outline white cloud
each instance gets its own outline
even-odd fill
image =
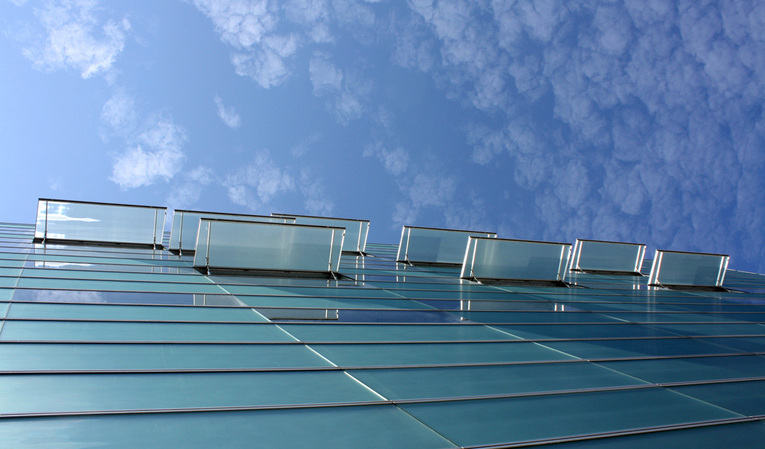
[[[304,205],[309,214],[321,216],[330,216],[334,208],[334,203],[330,197],[326,194],[326,190],[320,179],[313,173],[307,170],[302,170],[300,175],[299,186],[301,194],[304,196]]]
[[[184,130],[169,118],[158,116],[151,120],[149,125],[137,138],[133,147],[115,158],[112,173],[111,180],[125,189],[151,185],[161,179],[167,181],[174,177],[180,170],[185,158],[182,148],[187,138]]]
[[[342,89],[343,73],[339,69],[330,62],[325,54],[317,53],[311,58],[309,66],[309,73],[315,95],[320,95],[329,92],[338,92]]]
[[[130,22],[125,18],[119,21],[111,20],[102,21],[96,16],[99,9],[96,1],[88,0],[51,2],[37,12],[46,32],[45,42],[26,49],[24,53],[38,68],[45,70],[56,70],[70,67],[80,71],[83,78],[89,78],[97,74],[108,74],[117,58],[124,48],[126,34],[130,29]]]
[[[388,172],[395,176],[403,174],[407,170],[409,159],[409,153],[403,148],[399,146],[392,148],[388,148],[380,141],[378,141],[373,144],[367,146],[362,154],[366,157],[374,157],[382,162],[387,172]]]
[[[237,170],[226,177],[223,185],[228,188],[229,197],[234,203],[245,206],[251,209],[258,209],[264,204],[268,203],[276,196],[294,190],[296,183],[294,177],[286,170],[276,165],[268,152],[263,151],[256,154],[253,161],[245,167]]]
[[[189,208],[195,204],[200,198],[203,188],[211,184],[214,180],[214,173],[209,167],[199,166],[198,167],[183,174],[177,182],[173,183],[171,191],[168,197],[167,202],[172,209],[182,209]]]
[[[104,105],[102,109],[101,118],[116,131],[122,132],[131,130],[135,126],[136,118],[135,106],[133,98],[121,90],[117,90]]]
[[[217,95],[213,98],[216,105],[216,110],[219,117],[228,127],[233,128],[238,128],[241,124],[241,118],[240,116],[233,107],[226,107],[223,103],[222,99]]]

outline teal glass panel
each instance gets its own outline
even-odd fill
[[[232,295],[210,295],[186,293],[159,293],[137,292],[104,291],[68,290],[40,289],[16,289],[12,301],[39,302],[118,304],[157,304],[180,305],[196,305],[197,298],[219,298],[216,305],[242,306]]]
[[[460,277],[481,280],[521,280],[544,281],[564,281],[571,245],[566,243],[539,242],[533,241],[487,238],[479,238],[471,236],[468,240],[467,249],[462,266]]]
[[[527,311],[505,312],[463,311],[459,313],[463,319],[487,323],[618,323],[617,319],[590,312],[566,311],[564,304],[549,304],[550,309],[557,307],[559,311],[551,310],[548,312],[535,312]]]
[[[751,355],[739,355],[741,356],[676,358],[670,359],[603,362],[599,364],[615,371],[621,372],[653,383],[686,382],[759,377],[765,377],[765,358]]]
[[[143,206],[124,205],[40,199],[38,205],[35,233],[35,239],[59,241],[72,241],[148,245],[156,246],[161,244],[162,235],[167,208]]]
[[[320,287],[290,287],[268,286],[234,285],[223,284],[226,292],[238,295],[262,295],[275,296],[279,295],[288,296],[323,297],[338,298],[358,298],[401,299],[403,296],[384,290],[376,289],[354,288]]]
[[[100,305],[80,304],[51,304],[21,303],[15,302],[8,313],[8,318],[39,319],[74,319],[138,321],[142,320],[173,321],[267,321],[263,316],[251,309],[247,308],[219,307],[187,307],[143,306]]]
[[[27,321],[8,321],[3,329],[0,340],[33,341],[142,341],[165,342],[179,341],[254,342],[286,342],[294,340],[275,326],[270,324],[228,324],[164,323],[110,322]]]
[[[4,319],[7,315],[9,308],[10,304],[9,303],[4,301],[0,296],[0,317]]]
[[[96,256],[63,255],[50,254],[29,254],[27,259],[31,261],[52,263],[61,262],[92,264],[97,266],[102,264],[119,265],[136,265],[148,267],[158,267],[156,266],[186,268],[191,266],[188,262],[177,260],[147,259],[141,258],[114,257]]]
[[[382,309],[388,310],[395,309],[422,309],[423,305],[410,300],[386,298],[380,299],[349,298],[345,299],[341,298],[322,298],[294,296],[290,297],[252,296],[236,296],[240,301],[248,306],[257,307],[292,307],[327,308]]]
[[[759,337],[736,337],[714,338],[700,338],[700,340],[723,346],[728,347],[747,352],[754,352],[765,353],[765,336]]]
[[[733,413],[661,388],[652,388],[627,391],[617,391],[480,400],[415,404],[402,404],[402,408],[424,423],[460,446],[471,446],[521,442],[554,438],[559,438],[660,426],[686,424],[702,421],[741,417]]]
[[[5,277],[17,277],[21,275],[22,269],[20,268],[0,268],[0,276]]]
[[[644,384],[645,382],[590,363],[557,363],[431,368],[415,368],[351,370],[352,375],[388,399],[395,400],[433,398],[466,397],[468,396],[518,394],[562,391],[593,388],[605,388]]]
[[[765,325],[750,323],[728,323],[722,322],[720,323],[692,323],[662,324],[658,323],[650,325],[653,327],[678,334],[692,336],[742,336],[746,335],[757,336],[765,336]]]
[[[741,351],[700,341],[696,339],[671,339],[606,340],[580,341],[555,341],[545,342],[544,345],[579,358],[589,359],[675,356],[733,354],[740,354]]]
[[[222,220],[214,220],[202,218],[200,222],[200,236],[198,240],[194,260],[194,268],[227,270],[286,271],[325,273],[337,271],[342,250],[344,229],[303,225],[245,222]]]
[[[729,260],[729,256],[725,255],[656,250],[648,281],[649,285],[692,286],[703,286],[718,287],[722,286]]]
[[[739,449],[762,449],[762,440],[765,440],[765,423],[761,421],[734,423],[728,423],[717,425],[639,434],[605,438],[591,439],[566,443],[561,443],[546,445],[535,445],[534,448],[557,449],[603,449],[608,448],[631,449],[659,448],[706,449],[734,448]]]
[[[198,230],[199,230],[200,218],[208,218],[255,222],[284,223],[295,223],[294,219],[283,217],[276,217],[253,215],[230,214],[210,212],[193,211],[185,210],[175,210],[173,214],[173,219],[168,249],[178,251],[194,251],[196,247]]]
[[[45,343],[0,343],[0,371],[103,370],[161,370],[202,369],[206,370],[225,369],[259,369],[327,367],[331,364],[303,345],[237,344],[127,344],[121,343],[107,344]]]
[[[397,257],[398,262],[423,263],[462,264],[464,258],[469,236],[493,238],[497,237],[495,233],[472,231],[450,230],[403,226]]]
[[[760,416],[765,415],[765,381],[760,380],[758,381],[750,381],[708,384],[673,387],[672,389],[680,393],[718,406],[746,416]]]
[[[517,340],[517,338],[499,330],[477,325],[451,324],[447,325],[427,324],[404,325],[400,324],[339,324],[335,325],[321,324],[283,324],[279,326],[301,341],[312,342],[350,342],[361,341],[365,342],[390,341],[458,341],[507,340]]]
[[[577,239],[574,246],[571,261],[570,270],[621,272],[630,273],[640,272],[645,254],[646,245],[642,244]]]
[[[212,282],[204,276],[196,272],[192,274],[174,274],[133,272],[74,270],[65,270],[34,268],[24,268],[22,275],[24,277],[89,280],[115,280],[124,281],[157,282],[196,283],[209,284]]]
[[[472,342],[474,343],[453,343],[431,344],[425,343],[403,344],[336,344],[332,345],[312,344],[311,347],[338,366],[351,367],[363,367],[411,365],[435,365],[525,362],[567,360],[575,359],[573,357],[537,344],[524,342],[490,343]]]
[[[144,282],[103,280],[60,279],[40,278],[22,278],[18,278],[18,287],[29,289],[87,290],[105,291],[140,292],[194,293],[207,294],[226,294],[229,293],[218,285],[197,283],[191,284],[177,283]],[[1,283],[3,278],[0,278]]]
[[[52,441],[65,442],[72,447],[128,448],[147,447],[178,448],[211,448],[215,447],[236,448],[316,448],[318,442],[325,447],[354,449],[368,446],[371,441],[374,447],[379,449],[409,447],[427,449],[454,447],[435,433],[393,405],[364,406],[305,409],[118,415],[54,418],[17,419],[0,421],[0,431],[6,444],[12,447],[34,447],[48,445]]]
[[[345,229],[345,239],[342,247],[343,251],[356,252],[364,252],[366,248],[367,239],[370,222],[367,220],[360,220],[339,218],[321,217],[276,213],[272,213],[272,216],[288,218],[292,218],[296,224],[302,224],[333,227],[341,227]]]
[[[631,324],[618,324],[615,320],[613,324],[597,324],[593,325],[583,324],[527,324],[497,325],[494,326],[525,339],[570,339],[607,338],[637,338],[668,337],[674,334],[647,327]]]
[[[132,374],[42,374],[4,375],[0,384],[0,414],[133,410],[168,409],[206,407],[242,407],[360,402],[365,401],[380,401],[380,397],[341,371],[329,371],[295,372],[176,373]]]

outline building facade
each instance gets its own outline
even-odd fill
[[[661,254],[664,266],[642,258],[639,247],[604,246],[606,254],[638,254],[636,270],[588,269],[585,263],[612,263],[612,259],[582,255],[599,242],[570,245],[505,240],[490,233],[463,235],[422,228],[403,229],[401,243],[366,243],[369,223],[362,220],[335,221],[282,214],[262,218],[176,210],[171,232],[165,232],[165,209],[40,199],[36,224],[0,223],[0,446],[9,448],[44,447],[279,447],[392,448],[523,447],[588,448],[592,447],[761,448],[765,439],[765,276],[727,269],[727,257],[705,254],[689,283],[682,280],[696,255]]]

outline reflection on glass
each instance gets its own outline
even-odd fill
[[[225,219],[241,221],[256,222],[285,223],[295,223],[294,219],[287,217],[277,217],[253,215],[229,214],[210,212],[206,212],[183,210],[175,210],[173,214],[173,219],[169,243],[169,250],[182,252],[195,250],[200,218],[206,218]]]
[[[496,238],[496,233],[473,231],[452,230],[404,226],[397,254],[397,261],[415,264],[419,263],[434,264],[444,264],[457,265],[462,263],[465,255],[465,249],[469,237],[475,237]]]
[[[186,305],[195,304],[193,294],[168,293],[144,293],[109,291],[65,290],[29,289],[16,289],[12,297],[12,301],[51,302],[78,303],[109,303],[132,304],[163,304]]]
[[[582,271],[599,271],[633,273],[639,273],[641,268],[646,248],[645,244],[613,242],[577,239],[573,250],[570,269]]]
[[[255,310],[270,320],[338,320],[338,309],[320,309],[276,308],[271,308],[265,309],[257,308]]]
[[[727,255],[656,250],[648,282],[649,285],[704,287],[722,287],[729,260]]]
[[[304,225],[248,222],[201,218],[193,266],[209,273],[213,271],[223,272],[248,270],[254,274],[261,272],[273,272],[303,274],[321,274],[328,275],[338,270],[344,237],[345,228]]]
[[[293,218],[296,224],[303,224],[319,226],[340,227],[345,229],[345,239],[342,250],[348,252],[363,253],[366,248],[367,239],[370,222],[367,220],[361,220],[340,218],[322,217],[300,215],[276,213],[270,214],[275,217],[286,217]]]
[[[160,247],[166,212],[166,208],[158,207],[125,205],[40,199],[38,205],[35,234],[35,241],[46,243],[50,241],[82,242],[141,245]]]
[[[461,273],[462,278],[473,279],[481,281],[529,281],[562,282],[565,276],[571,245],[566,243],[560,243],[474,237],[470,236],[468,242]]]

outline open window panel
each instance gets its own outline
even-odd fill
[[[345,228],[346,232],[343,247],[343,252],[361,254],[365,253],[370,222],[369,220],[363,220],[342,218],[326,217],[277,213],[272,213],[272,217],[277,217],[292,218],[296,224],[302,224],[323,226],[340,227]]]
[[[397,255],[397,262],[405,263],[413,265],[430,265],[459,266],[463,263],[466,245],[470,237],[496,238],[497,234],[492,232],[459,230],[404,226],[402,229],[402,233]]]
[[[577,239],[574,245],[569,269],[573,271],[631,275],[641,275],[640,271],[646,250],[645,244],[593,240]]]
[[[679,289],[696,289],[725,291],[722,286],[729,261],[728,255],[660,250],[656,250],[647,285]]]
[[[470,236],[464,256],[461,274],[462,278],[488,284],[523,284],[561,286],[566,286],[564,280],[571,250],[571,245],[567,243],[546,242],[523,240],[476,237]]]
[[[338,269],[343,245],[345,229],[340,227],[255,222],[201,218],[195,250],[193,267],[206,274],[233,274],[284,277],[314,277],[332,279],[339,277]]]
[[[160,207],[46,199],[39,199],[38,204],[34,239],[35,243],[77,244],[144,247],[156,249],[161,248],[166,212],[166,207]]]
[[[253,222],[286,223],[295,223],[294,218],[284,217],[277,217],[256,215],[234,214],[185,210],[175,210],[173,214],[173,218],[168,250],[181,254],[185,253],[193,253],[196,247],[200,220],[201,218],[220,219]]]

